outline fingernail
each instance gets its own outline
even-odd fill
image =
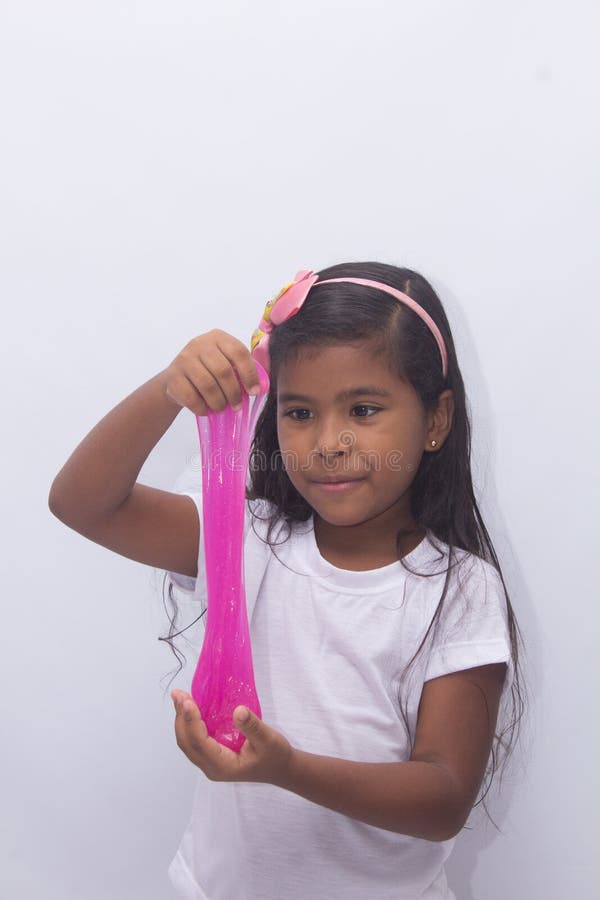
[[[236,412],[238,411],[242,408],[242,404],[240,403],[236,405],[232,405],[232,410]]]
[[[250,388],[249,387],[248,393],[253,396],[257,395],[260,391],[260,386],[256,385],[255,385]]]

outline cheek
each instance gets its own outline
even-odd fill
[[[288,447],[300,446],[306,441],[300,428],[294,428],[290,421],[284,418],[277,421],[277,431],[278,441],[281,449]]]
[[[409,473],[415,474],[420,464],[424,451],[424,436],[417,430],[408,437],[404,442],[403,469]]]
[[[297,467],[299,458],[303,455],[303,444],[301,436],[287,425],[285,421],[277,424],[277,432],[279,448],[281,454],[288,469]]]
[[[285,422],[278,419],[277,422],[277,434],[279,446],[282,451],[289,443],[289,431],[287,427]]]
[[[283,424],[278,426],[278,442],[283,466],[295,487],[299,488],[303,481],[314,466],[319,464],[319,454],[313,445],[314,437],[308,429],[290,428]]]
[[[381,470],[393,478],[402,472],[413,473],[417,471],[423,451],[423,438],[419,427],[420,423],[415,421],[414,427],[400,427],[388,431],[383,435],[379,435],[374,442],[378,456],[381,461]]]

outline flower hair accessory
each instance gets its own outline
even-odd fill
[[[275,326],[280,324],[295,314],[302,306],[311,287],[334,282],[348,282],[373,287],[386,292],[411,308],[425,323],[433,334],[440,352],[443,377],[447,377],[447,354],[444,340],[438,327],[430,315],[411,297],[385,283],[363,278],[343,277],[318,281],[319,276],[309,269],[302,269],[297,272],[294,280],[283,287],[277,295],[266,304],[261,321],[251,336],[250,351],[254,358],[262,365],[266,372],[270,373],[269,336]]]
[[[260,323],[251,336],[250,349],[251,353],[269,374],[270,369],[269,344],[269,336],[275,326],[280,324],[295,314],[301,308],[312,285],[318,280],[318,276],[312,270],[304,269],[297,272],[293,281],[285,285],[276,296],[267,302]]]

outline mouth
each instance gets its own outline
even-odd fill
[[[357,478],[346,478],[342,476],[332,476],[334,477],[324,478],[319,480],[315,480],[313,483],[319,488],[326,491],[339,492],[353,489],[357,485],[365,481],[365,477]]]
[[[324,476],[320,479],[315,479],[314,482],[320,484],[342,483],[346,483],[352,481],[360,480],[364,480],[364,477],[331,476]]]

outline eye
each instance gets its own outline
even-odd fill
[[[355,409],[362,409],[373,410],[378,413],[379,409],[378,407],[377,407],[365,404],[361,404],[354,407],[352,408]],[[370,416],[359,416],[359,418],[368,418],[372,416]]]
[[[305,408],[296,408],[287,411],[283,415],[291,418],[295,421],[305,421],[308,419],[303,416],[298,418],[293,414],[300,413],[309,413],[310,411]],[[364,410],[371,410],[377,413],[381,409],[378,407],[366,404],[355,405],[352,409],[355,410],[359,409]],[[359,415],[358,418],[368,418],[373,417],[370,415]]]
[[[304,421],[304,418],[297,419],[293,414],[300,412],[309,412],[305,409],[293,409],[283,413],[284,417],[289,417],[296,421]]]

